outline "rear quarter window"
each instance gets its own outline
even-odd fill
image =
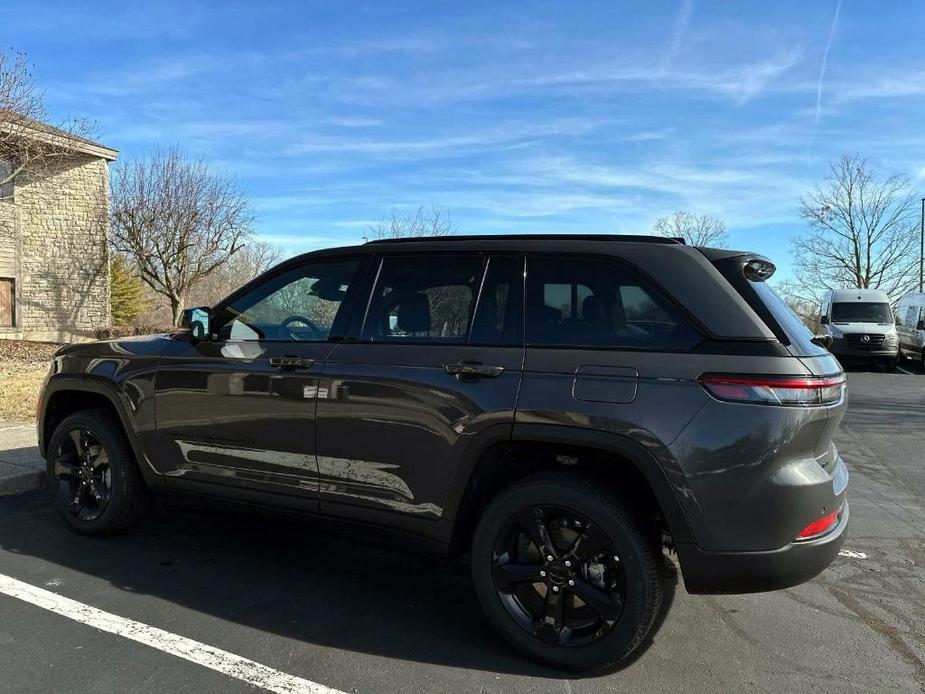
[[[744,276],[743,269],[747,256],[735,256],[714,262],[714,265],[750,306],[782,344],[788,347],[794,356],[821,356],[830,354],[825,348],[812,342],[813,333],[785,301],[765,281],[751,281]]]

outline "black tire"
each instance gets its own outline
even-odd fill
[[[894,358],[890,358],[883,362],[883,367],[886,372],[894,372],[898,369],[899,358],[898,357]]]
[[[652,529],[647,530],[637,514],[615,494],[596,482],[572,472],[557,471],[534,475],[503,490],[484,511],[473,538],[471,561],[475,589],[488,619],[506,640],[528,657],[558,668],[576,671],[586,671],[608,668],[627,658],[648,636],[659,614],[664,591],[664,566],[659,544]],[[562,644],[562,635],[547,615],[530,626],[516,610],[534,599],[529,591],[534,591],[540,600],[549,601],[551,581],[560,581],[547,564],[542,583],[518,579],[517,591],[527,591],[523,601],[518,597],[512,601],[507,590],[496,587],[495,575],[499,567],[498,547],[515,518],[524,518],[523,512],[538,513],[541,519],[547,512],[544,508],[585,519],[586,528],[595,527],[605,535],[614,556],[614,571],[622,572],[623,595],[618,619],[601,621],[601,633],[587,642]],[[573,589],[560,583],[559,601],[589,585],[587,579],[582,585],[579,574],[573,574],[580,586]],[[580,602],[571,597],[573,611]],[[549,625],[549,621],[556,636],[549,633]],[[587,603],[578,610],[592,607]],[[599,556],[610,559],[603,551]],[[583,564],[579,571],[589,568]]]
[[[80,411],[65,418],[56,428],[49,441],[47,456],[48,488],[55,508],[74,530],[87,535],[109,535],[127,530],[140,522],[150,503],[151,495],[142,478],[129,443],[120,424],[109,411],[99,409]],[[106,462],[100,464],[101,471],[91,489],[107,492],[104,503],[92,499],[90,484],[83,486],[83,498],[87,503],[83,510],[66,500],[82,482],[79,472],[81,464],[73,460],[76,454],[79,458],[84,434],[94,443],[86,449],[96,449],[96,461],[105,454]],[[87,474],[92,482],[92,471]]]

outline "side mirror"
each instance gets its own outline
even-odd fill
[[[925,330],[925,320],[919,320],[917,324],[916,325],[916,330]]]
[[[901,317],[897,314],[895,317],[895,325],[898,326],[902,326],[903,324]]]
[[[819,321],[821,325],[828,325],[829,323],[829,319],[827,315],[822,315]]]
[[[833,341],[832,337],[828,335],[815,335],[811,340],[811,342],[826,349],[830,349],[832,345]]]
[[[208,339],[210,332],[210,311],[209,307],[199,307],[184,310],[180,328],[188,329],[193,339],[198,340],[203,340]]]

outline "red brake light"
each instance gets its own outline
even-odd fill
[[[753,376],[706,374],[700,377],[699,382],[717,399],[734,402],[775,405],[804,406],[833,404],[841,401],[846,379],[843,373],[823,377],[807,376]]]
[[[810,523],[801,531],[797,537],[798,540],[802,540],[811,539],[822,535],[829,531],[837,522],[841,509],[837,510]]]

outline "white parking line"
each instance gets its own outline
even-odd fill
[[[897,371],[899,371],[908,375],[914,375],[913,373],[903,368],[904,367],[897,366]]]
[[[118,616],[4,575],[0,574],[0,593],[23,601],[94,628],[126,638],[200,665],[268,691],[280,694],[345,694],[340,691],[308,680],[293,676],[248,659],[140,622]]]

